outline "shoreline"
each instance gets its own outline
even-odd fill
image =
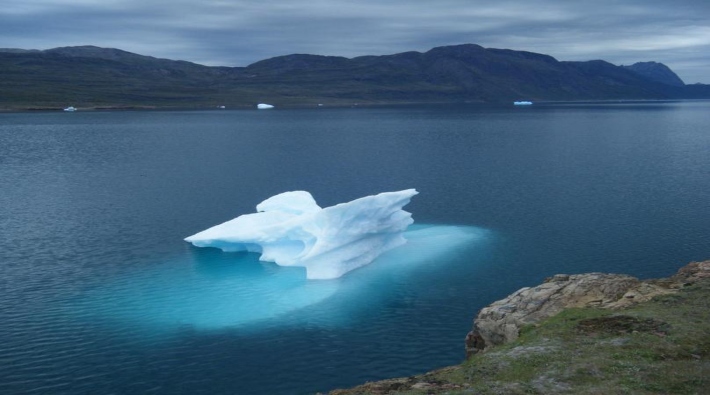
[[[384,108],[430,106],[455,106],[470,105],[488,107],[514,107],[513,102],[498,102],[456,101],[452,102],[442,101],[434,102],[354,102],[349,104],[345,103],[330,103],[276,104],[272,110],[285,109],[306,109],[359,108]],[[257,110],[257,104],[239,104],[235,105],[228,105],[223,108],[217,105],[179,106],[141,105],[108,105],[82,106],[76,107],[76,112],[123,111],[212,111]],[[532,106],[525,106],[526,108],[539,106],[562,105],[593,105],[616,104],[642,104],[665,103],[696,102],[706,102],[710,99],[630,99],[622,100],[615,99],[611,100],[574,100],[552,101],[534,101]],[[0,107],[0,113],[29,113],[52,112],[62,112],[66,106],[30,106],[26,107],[18,106],[14,107]]]
[[[701,393],[710,383],[710,312],[707,308],[707,301],[710,297],[710,260],[689,263],[678,270],[676,274],[665,278],[642,280],[623,274],[589,273],[575,275],[557,274],[537,286],[525,287],[481,309],[474,322],[473,329],[464,340],[466,359],[463,363],[408,377],[388,379],[365,383],[352,388],[330,390],[328,395],[459,394],[522,394],[675,393]],[[618,367],[632,365],[633,369],[624,370]]]

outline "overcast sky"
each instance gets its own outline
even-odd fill
[[[262,1],[240,0],[5,0],[0,8],[0,48],[46,49],[63,46],[88,45],[117,48],[140,54],[212,65],[243,66],[270,57],[295,53],[347,56],[390,54],[412,50],[425,51],[436,46],[474,43],[486,47],[515,49],[549,54],[560,60],[580,60],[603,59],[616,64],[630,64],[640,61],[659,61],[669,66],[687,83],[710,83],[710,0],[374,0],[280,0]]]

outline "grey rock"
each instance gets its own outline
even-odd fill
[[[512,341],[518,338],[520,328],[527,324],[533,324],[558,313],[566,308],[592,306],[603,307],[614,303],[624,296],[630,288],[639,284],[639,280],[631,276],[599,273],[590,273],[577,275],[555,275],[539,286],[522,288],[507,297],[492,304],[482,309],[475,320],[472,337],[479,337],[483,341],[478,341],[477,348],[482,349]]]
[[[676,275],[666,279],[642,281],[634,277],[620,274],[591,273],[574,275],[558,274],[547,279],[544,283],[534,287],[525,287],[498,301],[482,309],[474,320],[473,330],[467,334],[465,341],[467,358],[476,353],[517,339],[522,326],[534,324],[557,314],[566,308],[587,307],[618,309],[649,300],[658,295],[671,293],[702,278],[710,277],[710,261],[691,263],[680,269]]]

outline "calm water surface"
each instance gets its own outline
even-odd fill
[[[532,285],[553,274],[591,271],[622,272],[646,278],[669,275],[689,261],[710,258],[710,102],[530,106],[526,108],[478,106],[248,111],[159,112],[0,113],[0,393],[300,394],[326,390],[393,376],[409,375],[460,362],[463,356],[463,339],[478,309],[523,286]],[[420,191],[409,206],[417,224],[459,225],[466,235],[446,231],[411,241],[412,249],[393,254],[335,281],[307,282],[301,270],[260,263],[253,254],[227,254],[209,249],[195,249],[182,238],[249,211],[264,198],[289,190],[309,190],[323,207],[371,194],[413,187]]]

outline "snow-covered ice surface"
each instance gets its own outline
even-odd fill
[[[257,213],[246,214],[188,237],[184,239],[199,247],[216,247],[228,252],[245,251],[261,253],[260,260],[277,263],[282,266],[301,266],[306,268],[307,279],[332,279],[370,263],[383,253],[406,243],[403,233],[413,222],[411,214],[401,209],[418,193],[414,188],[402,191],[381,193],[325,208],[319,207],[311,195],[305,191],[286,192],[272,197],[257,205]]]

